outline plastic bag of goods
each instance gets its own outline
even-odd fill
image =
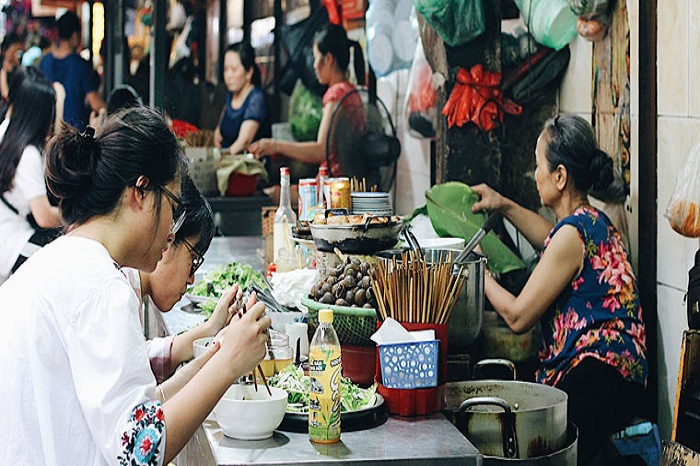
[[[577,35],[577,17],[568,5],[567,0],[514,0],[531,34],[537,42],[547,47],[559,50],[566,46]]]
[[[405,115],[411,135],[417,138],[434,138],[438,112],[437,105],[437,93],[432,80],[432,70],[425,56],[420,40],[417,45],[409,76],[405,104]]]
[[[698,142],[691,149],[678,173],[673,193],[668,205],[664,214],[673,229],[682,235],[689,237],[700,237],[700,142]]]

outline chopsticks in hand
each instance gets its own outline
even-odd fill
[[[263,371],[262,367],[258,363],[257,370],[259,373],[269,395],[272,396],[272,394]],[[240,319],[243,315],[247,312],[246,304],[241,301],[243,300],[238,300],[238,315]],[[255,369],[253,372],[253,382],[256,393],[258,389],[257,382],[257,378],[255,374]],[[270,338],[268,333],[268,342]]]

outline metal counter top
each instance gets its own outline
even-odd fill
[[[458,430],[440,413],[428,417],[408,418],[390,417],[383,425],[365,430],[341,433],[341,442],[324,445],[310,442],[307,434],[276,431],[272,438],[256,441],[242,441],[229,438],[224,435],[215,421],[206,421],[198,431],[178,458],[178,466],[201,465],[233,466],[238,465],[257,465],[261,466],[286,464],[320,466],[325,465],[362,466],[370,465],[415,466],[440,464],[442,466],[483,465],[483,458]]]
[[[484,459],[468,440],[440,413],[428,417],[404,418],[390,416],[384,424],[369,429],[342,433],[340,443],[325,445],[311,443],[307,434],[278,431],[269,439],[257,441],[242,441],[229,438],[224,435],[212,415],[201,426],[177,458],[177,466],[281,465],[285,464],[318,466],[323,465],[364,466],[371,464],[399,466],[406,465],[426,466],[438,464],[442,466],[481,465]],[[202,273],[233,260],[246,263],[261,271],[263,267],[261,250],[263,242],[260,237],[216,237],[205,256]],[[198,324],[204,320],[203,314],[187,312],[180,308],[189,302],[185,298],[174,309],[163,315],[171,333],[176,334]]]

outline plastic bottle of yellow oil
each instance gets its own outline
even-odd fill
[[[324,443],[331,443],[339,441],[341,432],[340,389],[340,384],[342,372],[340,343],[333,327],[333,310],[324,309],[319,311],[318,319],[319,325],[310,344],[309,359],[310,390],[309,397],[309,434],[311,442]]]

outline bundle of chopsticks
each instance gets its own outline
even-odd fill
[[[403,251],[399,260],[394,256],[390,262],[379,261],[375,265],[371,280],[380,313],[383,320],[389,317],[404,323],[417,323],[446,324],[460,294],[465,281],[467,272],[464,268],[454,269],[450,257],[440,257],[438,263],[428,264],[423,256],[414,251]]]
[[[367,190],[367,183],[365,178],[358,179],[357,177],[352,177],[351,181],[351,192],[377,192],[378,188],[377,185],[371,185]]]
[[[255,390],[257,393],[257,378],[255,372],[257,370],[266,388],[269,395],[272,396],[272,394],[265,376],[262,367],[258,364],[252,375]],[[237,302],[238,316],[242,317],[247,311],[246,305],[241,298]],[[270,343],[270,337],[268,332],[268,343]]]
[[[214,147],[214,132],[211,130],[198,130],[200,131],[188,133],[184,138],[186,143],[188,147]]]

